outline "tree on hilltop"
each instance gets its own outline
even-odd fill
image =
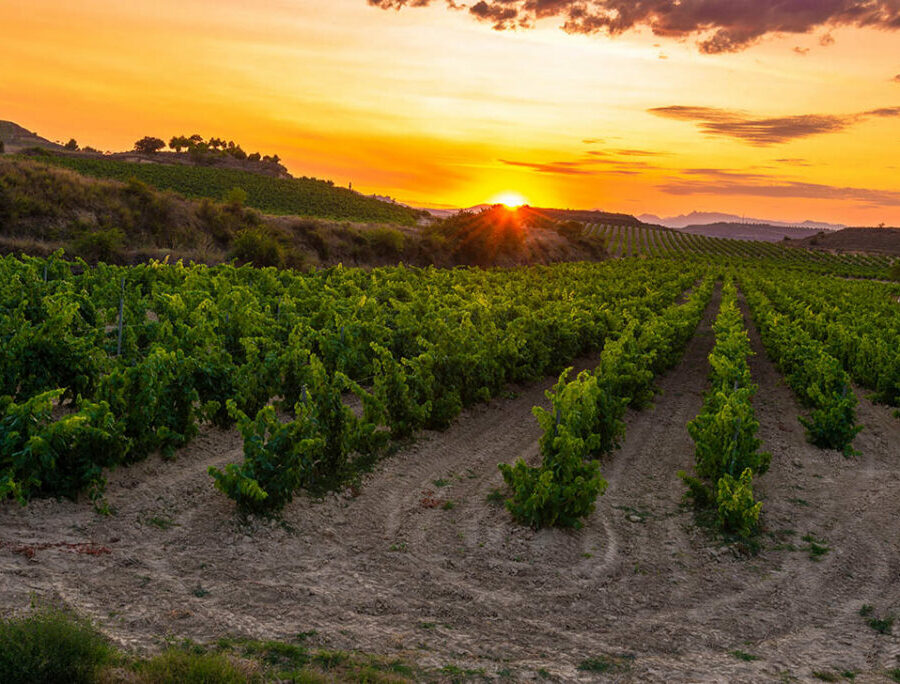
[[[148,154],[154,154],[166,146],[165,142],[162,139],[150,136],[145,136],[145,137],[135,142],[134,149],[138,152]]]
[[[79,151],[79,146],[76,140],[72,137],[64,146],[64,148],[71,151]]]

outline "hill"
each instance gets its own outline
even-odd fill
[[[579,210],[529,207],[525,207],[533,215],[540,215],[555,221],[575,221],[587,224],[596,224],[618,226],[641,225],[641,221],[632,215],[595,210]],[[496,205],[486,204],[481,204],[465,209],[427,209],[423,210],[438,218],[448,218],[460,212],[476,212],[491,208]]]
[[[870,252],[894,255],[900,255],[900,228],[877,228],[855,227],[842,230],[831,233],[821,233],[799,240],[794,240],[784,243],[806,248],[841,252],[845,251],[854,252]]]
[[[414,225],[421,216],[420,212],[403,206],[374,199],[345,188],[335,187],[332,182],[307,178],[276,178],[238,169],[178,164],[142,163],[77,155],[65,155],[42,152],[31,156],[35,161],[70,169],[84,175],[102,179],[125,181],[134,178],[156,189],[174,191],[188,198],[207,198],[223,201],[235,187],[246,192],[246,205],[270,214],[314,217],[332,219]]]
[[[818,234],[820,231],[814,229],[764,224],[756,224],[721,222],[702,225],[692,225],[677,229],[683,232],[702,236],[744,240],[770,242],[777,242],[786,239],[801,239]]]
[[[653,214],[642,214],[637,217],[645,223],[662,225],[666,227],[679,229],[687,227],[723,223],[750,224],[781,227],[792,227],[818,230],[837,230],[847,227],[843,224],[834,224],[807,220],[802,222],[787,222],[764,219],[744,217],[733,214],[714,212],[702,212],[694,211],[690,213],[663,218]]]
[[[581,236],[581,230],[569,231],[542,216],[497,209],[470,213],[422,226],[405,225],[266,214],[245,205],[238,194],[225,202],[187,198],[170,190],[159,190],[133,177],[126,182],[98,179],[23,157],[0,157],[0,251],[45,256],[61,248],[86,260],[125,264],[168,258],[214,264],[233,259],[261,266],[310,267],[337,265],[377,266],[400,263],[444,266],[469,265],[496,266],[603,259],[606,255],[601,241]]]
[[[4,144],[6,154],[16,153],[28,148],[36,147],[51,150],[64,150],[62,146],[49,141],[35,133],[31,132],[19,125],[9,121],[0,121],[0,139]]]

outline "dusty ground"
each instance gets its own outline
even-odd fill
[[[854,444],[862,454],[853,460],[806,444],[793,396],[763,352],[754,330],[752,372],[760,387],[756,405],[765,447],[774,454],[771,470],[757,481],[768,531],[758,556],[739,557],[695,524],[692,514],[680,505],[684,487],[675,472],[691,466],[694,452],[684,424],[699,412],[706,380],[714,302],[677,368],[662,378],[656,408],[629,415],[625,447],[603,464],[609,487],[582,531],[532,531],[514,525],[505,510],[486,498],[502,481],[496,464],[521,456],[534,461],[539,430],[530,410],[552,381],[467,412],[446,432],[427,435],[368,475],[359,497],[333,496],[320,503],[301,498],[286,510],[286,522],[239,526],[229,501],[214,490],[205,468],[241,458],[237,434],[208,431],[172,463],[154,459],[112,475],[107,497],[116,514],[98,516],[88,503],[37,501],[24,510],[10,503],[0,505],[0,607],[23,609],[32,593],[59,597],[96,619],[116,640],[136,649],[153,648],[165,634],[208,641],[220,636],[285,637],[316,629],[318,644],[399,655],[427,666],[455,665],[492,675],[507,669],[515,680],[538,679],[541,668],[564,681],[704,681],[741,682],[813,680],[813,672],[859,671],[856,681],[888,681],[879,672],[900,666],[900,623],[889,636],[876,633],[857,612],[863,604],[873,604],[877,616],[900,611],[900,421],[862,399],[859,414],[866,428]],[[600,676],[576,669],[584,659],[601,656],[618,658],[617,670]],[[99,546],[38,548],[30,560],[16,544],[92,542]],[[811,532],[829,550],[814,561],[801,537]],[[759,658],[740,660],[734,650]]]

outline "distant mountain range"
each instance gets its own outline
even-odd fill
[[[698,226],[723,223],[736,224],[754,224],[785,228],[803,228],[817,231],[822,230],[840,230],[847,227],[846,225],[812,221],[794,222],[787,222],[745,217],[731,214],[712,212],[702,212],[694,211],[688,214],[663,218],[653,214],[641,214],[637,218],[646,223],[662,225],[671,228],[681,229],[690,226]]]

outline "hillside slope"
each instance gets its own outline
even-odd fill
[[[815,229],[764,224],[755,224],[723,222],[708,224],[687,226],[678,230],[695,235],[742,240],[770,242],[777,242],[786,239],[801,239],[815,235],[820,231]]]
[[[823,250],[873,252],[894,255],[900,255],[900,228],[847,228],[833,233],[821,233],[799,240],[794,240],[784,243],[802,247]]]
[[[132,263],[167,258],[213,264],[232,259],[257,265],[300,268],[336,265],[376,266],[400,263],[421,266],[469,265],[498,266],[603,259],[606,255],[601,241],[581,236],[580,231],[565,231],[551,220],[498,210],[462,215],[426,226],[341,221],[267,214],[243,205],[239,198],[226,202],[188,199],[174,192],[157,190],[134,178],[126,182],[96,179],[65,169],[18,157],[0,157],[0,252],[23,252],[43,257],[62,247],[69,256],[78,256],[90,262]]]
[[[28,148],[36,147],[51,150],[61,150],[65,148],[44,138],[34,133],[11,121],[0,121],[0,139],[4,144],[6,154],[12,154]]]
[[[275,178],[238,169],[178,164],[137,163],[92,157],[43,153],[31,157],[36,161],[70,169],[81,174],[103,179],[125,181],[135,178],[157,189],[174,191],[191,198],[209,198],[223,201],[235,187],[247,193],[246,204],[269,214],[292,215],[342,220],[365,221],[414,225],[422,213],[404,206],[367,197],[348,189],[336,187],[329,181],[304,178]]]

